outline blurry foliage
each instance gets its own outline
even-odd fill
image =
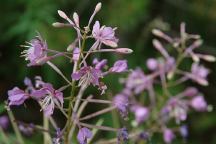
[[[185,21],[187,25],[187,31],[200,34],[204,40],[204,46],[199,50],[204,52],[216,55],[216,26],[216,15],[215,11],[216,7],[216,0],[100,0],[103,4],[103,10],[95,17],[103,23],[113,27],[118,26],[117,33],[120,39],[120,46],[133,48],[134,54],[127,56],[117,55],[121,58],[127,58],[129,61],[129,67],[134,69],[137,65],[145,69],[145,61],[147,57],[154,57],[156,52],[151,43],[152,38],[151,29],[156,27],[166,31],[173,30],[170,33],[175,35],[179,28],[180,22]],[[19,82],[19,86],[23,86],[22,81],[26,75],[32,77],[39,74],[43,75],[44,80],[51,82],[57,87],[62,84],[62,79],[51,70],[48,66],[32,68],[27,68],[23,58],[18,57],[23,49],[18,46],[34,37],[36,30],[40,32],[42,36],[46,39],[49,46],[60,51],[66,48],[74,38],[74,31],[67,29],[56,29],[51,26],[52,23],[58,21],[63,22],[62,19],[57,18],[57,10],[62,8],[70,17],[75,10],[81,16],[81,25],[87,21],[94,7],[98,0],[20,0],[6,0],[1,2],[0,9],[1,24],[0,22],[0,87],[1,99],[6,97],[6,91],[12,87],[14,83]],[[195,114],[191,116],[189,122],[190,132],[189,143],[192,144],[212,143],[216,143],[215,133],[216,129],[216,116],[214,111],[208,114]],[[206,88],[199,89],[206,94],[207,101],[214,106],[216,105],[215,88],[216,90],[216,64],[210,64],[209,68],[213,71],[209,78],[211,85]],[[27,117],[23,118],[29,111],[26,114],[26,109],[20,108],[15,115],[20,119],[24,119],[27,121],[34,120],[38,122],[38,110],[34,108],[33,115],[31,112],[31,118]],[[106,77],[106,82],[114,94],[120,91],[122,86],[118,84],[111,85],[118,82],[117,75]],[[62,69],[64,69],[68,77],[70,76],[71,68],[70,64],[64,62],[64,59],[59,58],[54,62]],[[115,121],[110,115],[104,115],[105,125],[109,125]],[[117,56],[102,54],[101,58],[108,58],[111,65]],[[152,143],[158,143],[156,137]],[[38,135],[32,138],[38,140]],[[92,106],[92,109],[97,109],[97,107]],[[58,121],[61,122],[61,116]],[[112,134],[106,137],[112,137]],[[175,143],[182,143],[181,141]]]

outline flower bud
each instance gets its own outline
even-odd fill
[[[157,60],[153,58],[149,58],[147,61],[147,65],[148,69],[153,71],[157,69],[158,67],[158,61]]]
[[[192,97],[198,94],[198,92],[197,88],[193,87],[188,87],[183,93],[183,95],[187,96]]]
[[[115,49],[116,52],[125,54],[129,54],[133,52],[133,50],[128,48],[119,48]]]
[[[74,23],[75,21],[76,26],[79,26],[79,17],[77,13],[75,12],[74,11],[73,17]]]
[[[65,24],[57,22],[56,22],[51,25],[54,27],[60,28],[65,26]]]
[[[159,37],[163,37],[164,35],[165,34],[161,31],[157,29],[153,29],[152,32],[153,34]]]
[[[67,16],[63,11],[59,10],[58,11],[59,16],[65,19],[69,18]]]
[[[207,61],[210,62],[215,62],[216,61],[216,57],[215,57],[211,55],[204,55],[202,58]]]
[[[99,12],[102,6],[101,2],[100,2],[96,5],[95,10],[95,14],[96,12],[97,14],[98,10]]]

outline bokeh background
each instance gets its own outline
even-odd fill
[[[130,69],[139,66],[145,69],[145,65],[147,57],[152,57],[157,55],[151,43],[153,37],[151,33],[152,28],[159,28],[173,34],[178,34],[180,22],[186,22],[186,32],[200,34],[204,41],[204,45],[198,50],[204,53],[209,53],[216,56],[216,0],[100,0],[103,4],[103,8],[96,17],[102,23],[114,27],[118,27],[117,34],[120,39],[120,46],[129,47],[135,51],[131,56],[115,56],[107,54],[102,56],[109,59],[111,64],[118,57],[128,58]],[[38,30],[47,41],[50,48],[60,50],[64,50],[75,37],[75,31],[66,28],[60,29],[52,28],[52,23],[58,21],[62,22],[57,13],[58,9],[64,10],[68,15],[72,16],[74,10],[80,15],[81,23],[85,25],[98,0],[3,0],[0,5],[0,95],[1,104],[7,97],[7,90],[16,85],[22,87],[23,79],[27,76],[31,78],[36,75],[42,75],[45,81],[51,82],[57,87],[61,86],[62,80],[56,73],[47,66],[30,68],[26,67],[26,62],[20,57],[20,53],[23,49],[18,46],[34,37]],[[206,143],[211,144],[216,144],[216,114],[213,109],[213,112],[203,113],[194,113],[188,118],[189,128],[189,133],[188,144],[202,144]],[[30,101],[31,106],[27,105],[27,109],[23,106],[14,109],[15,115],[17,119],[29,122],[39,123],[42,121],[40,112],[36,103]],[[208,102],[214,106],[216,105],[216,64],[206,64],[211,70],[209,77],[210,86],[206,87],[198,87],[204,93]],[[69,78],[71,68],[70,64],[60,58],[54,62],[67,73]],[[122,86],[117,84],[113,85],[112,83],[116,83],[116,77],[114,76],[107,80],[109,86],[113,93],[119,92]],[[64,118],[56,113],[55,116],[60,125],[64,122]],[[34,143],[41,137],[36,135],[30,138],[35,140],[28,143]],[[92,106],[90,112],[98,108]],[[108,119],[107,125],[111,124]]]

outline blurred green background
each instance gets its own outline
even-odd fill
[[[152,46],[151,41],[153,37],[151,33],[151,28],[159,28],[173,34],[177,34],[179,30],[179,26],[181,22],[186,22],[187,32],[192,33],[200,34],[204,40],[204,45],[198,50],[204,53],[209,53],[216,56],[216,0],[100,0],[104,6],[96,18],[103,24],[114,27],[118,27],[117,34],[120,39],[119,45],[123,47],[129,47],[135,51],[131,56],[125,56],[104,54],[103,57],[109,58],[111,63],[117,58],[127,58],[129,62],[129,67],[134,68],[138,66],[145,68],[146,58],[156,56],[155,50]],[[23,87],[22,82],[25,76],[33,78],[34,75],[42,75],[45,81],[51,82],[57,87],[62,86],[62,79],[51,70],[48,66],[28,68],[23,58],[20,58],[20,53],[23,49],[18,46],[25,43],[25,41],[29,41],[36,33],[37,29],[47,41],[50,48],[60,50],[65,50],[66,48],[75,37],[75,32],[71,29],[66,28],[58,29],[52,27],[52,23],[57,21],[64,22],[59,17],[57,13],[58,8],[64,11],[71,17],[75,10],[80,16],[81,25],[86,24],[98,0],[7,0],[1,1],[0,8],[0,68],[0,97],[2,102],[7,98],[7,90],[16,85]],[[207,113],[194,113],[190,116],[188,121],[189,125],[189,138],[188,143],[193,144],[202,144],[206,143],[211,144],[216,144],[216,116],[215,111]],[[214,106],[216,105],[216,64],[206,64],[211,70],[209,77],[210,86],[206,87],[198,87],[204,93],[208,102]],[[39,123],[43,120],[39,118],[41,116],[36,104],[32,102],[33,106],[28,109],[21,107],[15,109],[15,114],[17,118],[26,122],[32,122]],[[70,64],[60,58],[54,62],[70,76],[71,68]],[[120,91],[121,86],[114,85],[110,84],[115,81],[116,77],[114,76],[109,79],[109,88],[115,92]],[[63,118],[58,115],[57,120],[61,124]]]

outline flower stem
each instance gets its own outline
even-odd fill
[[[12,111],[8,108],[7,109],[8,115],[10,120],[12,124],[12,126],[14,130],[19,144],[25,144],[21,134],[18,127],[16,121],[15,123],[15,119]]]
[[[49,130],[49,120],[44,114],[43,119],[43,129]],[[44,144],[51,144],[51,142],[50,137],[48,133],[44,132],[43,135],[44,140]]]
[[[76,91],[75,84],[76,84],[74,80],[72,81],[71,94],[71,99],[69,103],[68,110],[68,117],[66,125],[66,130],[65,134],[64,139],[65,144],[69,144],[70,140],[70,136],[69,136],[71,129],[72,125],[71,121],[72,115],[72,111],[73,99],[75,95],[75,89]],[[85,44],[87,33],[84,33],[83,38],[81,49],[78,61],[76,61],[78,62],[74,64],[74,67],[73,72],[76,72],[79,68],[79,64],[81,60],[82,53],[85,46]]]

